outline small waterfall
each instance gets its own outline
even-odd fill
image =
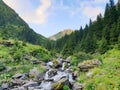
[[[66,69],[65,68],[65,62],[63,62],[62,65],[62,70]]]
[[[63,72],[59,71],[57,72],[58,74],[51,78],[56,82],[58,81],[63,77],[67,77],[68,75],[68,73]]]
[[[48,70],[45,74],[45,75],[44,79],[47,80],[49,79],[48,71],[49,72]]]
[[[48,69],[52,67],[53,66],[53,62],[49,62],[48,61],[47,66]]]
[[[40,86],[41,90],[43,89],[44,90],[51,90],[51,82],[43,81],[42,82]]]
[[[42,81],[42,83],[40,85],[41,90],[51,90],[51,86],[53,82],[58,82],[59,80],[63,78],[68,78],[69,79],[69,82],[74,82],[74,80],[73,80],[73,75],[70,73],[70,69],[71,69],[70,63],[64,62],[62,63],[62,61],[59,58],[58,61],[62,63],[62,66],[60,67],[62,69],[60,70],[59,68],[56,68],[57,74],[56,74],[55,75],[51,77],[49,76],[49,72],[51,71],[53,65],[53,62],[48,62],[46,65],[47,65],[48,68],[48,71],[45,73],[45,76],[44,76],[44,81]],[[68,65],[68,68],[65,68],[66,63]],[[53,81],[49,81],[49,80],[53,80]],[[62,71],[61,71],[62,70]]]
[[[69,80],[70,82],[74,82],[73,77],[73,75],[71,74],[69,74]]]

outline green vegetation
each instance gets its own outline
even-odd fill
[[[93,58],[94,57],[90,54],[88,54],[84,52],[79,52],[77,53],[76,53],[73,55],[72,56],[71,64],[74,65],[76,65],[81,62],[85,60],[88,60]]]
[[[68,86],[66,85],[64,85],[63,90],[70,90]]]
[[[0,37],[4,39],[17,39],[19,40],[28,42],[34,44],[45,46],[46,44],[49,40],[41,35],[36,33],[37,32],[35,32],[21,19],[17,13],[16,15],[16,12],[9,7],[1,0],[0,1]]]
[[[114,49],[113,49],[108,51],[103,55],[99,56],[102,60],[103,64],[99,68],[97,67],[93,69],[92,69],[88,72],[92,72],[92,76],[90,78],[86,78],[85,72],[83,76],[81,73],[82,76],[80,82],[85,83],[85,90],[120,90],[120,57],[119,53],[120,55],[120,50]]]
[[[10,77],[16,73],[27,73],[31,70],[29,69],[33,69],[33,67],[37,67],[37,68],[40,72],[44,72],[44,68],[39,64],[33,64],[32,61],[34,60],[46,62],[48,60],[52,58],[51,53],[49,51],[42,47],[37,45],[31,45],[31,44],[20,41],[14,40],[2,40],[1,38],[0,43],[0,71],[1,75],[0,76],[0,80],[7,81],[9,81]]]

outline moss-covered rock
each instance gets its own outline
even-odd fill
[[[96,67],[94,66],[99,66],[103,63],[99,60],[96,59],[92,60],[88,60],[78,64],[78,67],[81,69],[79,70],[85,72],[88,71],[90,69]]]
[[[64,78],[58,81],[58,82],[53,84],[52,86],[52,90],[63,90],[64,85],[71,86],[69,84],[69,80],[66,78]]]
[[[61,63],[57,60],[53,60],[53,67],[56,68],[60,67],[61,65]]]

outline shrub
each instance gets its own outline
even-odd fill
[[[85,90],[96,90],[95,87],[96,89],[96,85],[92,82],[87,84],[86,85]]]
[[[73,65],[77,65],[78,63],[83,61],[84,60],[92,59],[92,55],[84,53],[85,52],[77,52],[79,53],[75,53],[72,57],[71,64]]]
[[[2,71],[6,69],[7,68],[3,65],[0,65],[0,71]]]
[[[64,85],[63,88],[63,90],[70,90],[68,86],[66,85]]]

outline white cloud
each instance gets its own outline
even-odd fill
[[[41,5],[36,9],[36,18],[37,16],[40,21],[37,22],[40,23],[40,24],[45,23],[49,14],[48,13],[48,9],[49,9],[51,5],[51,1],[49,0],[39,0],[41,1]]]
[[[103,13],[103,9],[100,7],[87,7],[83,8],[83,14],[87,16],[87,17],[93,19],[91,20],[95,20],[97,15],[101,13],[102,11]]]
[[[70,6],[72,5],[66,5],[64,4],[64,0],[56,1],[58,0],[40,0],[38,1],[40,2],[38,7],[36,8],[31,1],[32,0],[2,0],[6,3],[11,7],[17,11],[15,12],[19,12],[19,14],[23,19],[29,23],[39,24],[43,24],[47,22],[48,18],[49,17],[51,8],[54,8],[52,9],[54,13],[55,14],[57,15],[56,11],[60,11],[58,10],[64,11],[62,10],[67,11],[65,12],[69,14],[69,16],[73,16],[72,17],[79,14],[79,15],[83,14],[84,15],[88,18],[92,18],[90,19],[95,20],[96,16],[100,13],[103,13],[104,9],[101,5],[100,7],[99,4],[104,4],[110,0],[82,0],[84,1],[78,0],[73,1],[71,0],[71,2],[69,3],[76,4],[78,5],[74,7],[74,5]],[[55,3],[53,5],[52,1]],[[59,2],[59,4],[57,3],[55,2]]]
[[[94,0],[94,3],[105,3],[109,1],[110,0]]]
[[[35,9],[34,4],[32,4],[31,0],[3,0],[3,1],[17,12],[19,12],[19,14],[23,19],[29,23],[39,24],[43,24],[46,23],[49,15],[48,10],[51,6],[51,0],[39,0],[40,3],[37,9],[36,7]]]

